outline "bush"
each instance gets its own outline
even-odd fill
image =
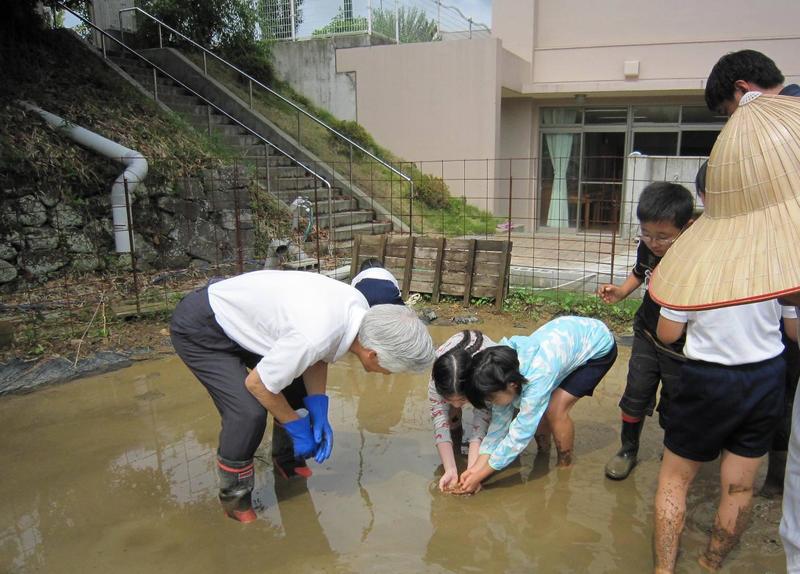
[[[449,205],[450,195],[447,186],[441,178],[424,174],[422,174],[414,180],[415,198],[431,208],[438,209],[446,209]]]
[[[340,133],[369,151],[375,154],[376,143],[370,134],[360,124],[355,121],[339,120],[332,121],[332,127]],[[335,134],[331,133],[330,136],[335,145],[342,145],[342,142]]]

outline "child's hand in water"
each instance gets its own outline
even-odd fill
[[[467,470],[462,473],[456,491],[459,494],[474,494],[479,491],[481,484],[481,478],[474,468],[474,467]]]
[[[458,474],[456,468],[451,470],[447,470],[441,478],[439,482],[439,489],[443,492],[450,492],[454,490],[458,485]]]

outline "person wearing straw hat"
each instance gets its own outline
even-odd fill
[[[720,58],[712,70],[706,83],[705,98],[709,109],[730,116],[737,107],[742,95],[749,91],[757,91],[768,94],[800,96],[800,87],[796,84],[783,85],[785,77],[772,59],[761,53],[753,50],[744,50],[727,54]],[[800,351],[797,346],[792,344],[784,332],[783,339],[785,349],[783,354],[787,364],[786,377],[785,414],[775,434],[768,458],[767,477],[759,495],[769,497],[782,495],[790,433],[792,425],[792,406],[800,373]],[[705,179],[704,164],[697,174]]]
[[[657,573],[674,571],[679,540],[685,517],[687,491],[702,463],[721,455],[721,498],[710,540],[699,562],[716,570],[737,542],[748,521],[755,477],[782,413],[785,369],[779,325],[781,315],[787,318],[787,332],[793,331],[792,310],[777,304],[776,297],[800,291],[800,236],[796,228],[800,215],[800,144],[793,136],[800,132],[800,99],[749,92],[740,98],[739,106],[717,139],[709,159],[704,214],[679,238],[657,267],[649,284],[651,297],[662,306],[657,335],[666,344],[687,330],[681,381],[671,401],[664,442],[665,450],[655,502],[655,553]]]
[[[762,53],[752,50],[744,50],[723,55],[714,66],[706,82],[705,97],[708,108],[729,117],[736,109],[742,96],[747,92],[756,91],[766,94],[794,96],[800,96],[800,86],[793,84],[783,86],[785,78],[774,62]]]

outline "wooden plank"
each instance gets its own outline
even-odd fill
[[[434,273],[434,280],[432,290],[432,302],[435,304],[440,302],[440,290],[442,275],[443,255],[445,244],[445,239],[440,237],[439,242],[438,252],[436,260],[436,267]]]
[[[495,307],[498,311],[503,309],[502,308],[506,290],[506,284],[510,263],[511,250],[512,242],[508,241],[504,244],[503,255],[504,253],[503,265],[497,286],[497,289],[495,303]]]
[[[408,242],[408,237],[404,235],[397,235],[393,234],[388,236],[387,243],[390,245],[402,245],[403,247],[407,246]]]
[[[495,287],[477,286],[472,286],[471,297],[494,297],[497,291]]]
[[[411,281],[411,277],[413,266],[413,261],[415,238],[412,234],[409,234],[407,241],[407,247],[405,264],[404,269],[404,276],[402,294],[404,300],[408,298]]]
[[[386,268],[397,269],[401,270],[405,268],[405,257],[398,257],[386,256],[384,259],[384,264]]]
[[[385,265],[386,246],[387,242],[387,237],[384,233],[382,236],[381,234],[380,251],[379,256],[381,263]]]
[[[408,241],[406,238],[406,242],[403,246],[392,243],[387,243],[386,250],[386,254],[396,257],[406,257],[408,246]]]
[[[363,235],[361,242],[363,246],[369,246],[376,247],[380,245],[385,239],[385,235]]]
[[[435,259],[424,259],[414,258],[414,269],[428,269],[433,270],[436,268],[437,262]]]
[[[419,258],[435,260],[439,253],[437,248],[425,247],[418,247],[415,243],[414,251],[414,255],[415,259],[421,259]]]
[[[435,272],[433,269],[429,270],[413,269],[411,275],[412,281],[422,281],[431,283],[431,285],[433,284]]]
[[[476,240],[462,239],[448,239],[446,247],[449,249],[454,250],[469,251],[471,243]]]
[[[464,284],[467,278],[467,274],[464,272],[442,272],[442,283],[459,283]]]
[[[418,281],[412,280],[410,283],[410,291],[414,292],[423,293],[431,293],[433,286],[433,281]]]
[[[362,234],[357,234],[354,239],[353,249],[351,262],[350,277],[351,281],[357,274],[360,262],[359,261],[359,254],[361,242]]]
[[[450,284],[442,283],[441,288],[441,293],[445,295],[462,296],[465,291],[465,286],[463,283],[459,284]]]
[[[444,257],[445,261],[466,262],[469,255],[469,251],[458,251],[450,250],[446,248],[444,253]]]
[[[493,251],[504,252],[505,248],[509,242],[505,240],[477,240],[476,250],[481,251]]]
[[[474,274],[479,275],[491,275],[496,277],[500,276],[503,270],[503,266],[499,263],[491,262],[481,262],[475,264]]]
[[[497,276],[489,275],[481,275],[473,274],[473,279],[472,284],[476,286],[494,287],[496,288],[501,279]]]
[[[475,260],[475,256],[476,240],[470,240],[469,253],[465,270],[465,286],[463,296],[463,306],[469,306],[470,299],[472,288],[472,278]]]
[[[478,263],[488,262],[495,263],[501,263],[504,261],[505,257],[502,252],[486,251],[475,252],[475,262]]]
[[[443,271],[459,272],[463,272],[466,268],[466,261],[449,261],[445,258],[443,261]]]
[[[421,236],[423,237],[418,237],[415,243],[415,247],[424,248],[428,248],[437,249],[441,238],[431,237]]]

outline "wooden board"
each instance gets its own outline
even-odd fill
[[[511,242],[498,240],[454,239],[407,235],[374,236],[358,235],[354,240],[351,273],[355,273],[363,261],[371,257],[378,258],[400,283],[403,297],[407,298],[410,292],[430,293],[433,302],[438,302],[441,295],[461,296],[465,305],[469,305],[470,299],[475,297],[494,298],[497,308],[501,307],[508,288],[511,248]]]

